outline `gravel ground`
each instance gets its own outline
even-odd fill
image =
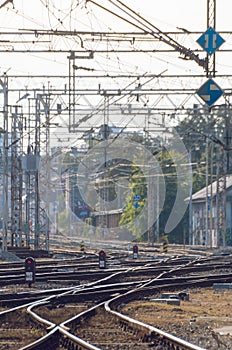
[[[181,301],[179,306],[151,301],[155,298],[161,298],[161,295],[155,295],[148,300],[144,301],[138,301],[132,302],[124,307],[121,312],[133,318],[156,327],[201,347],[212,350],[232,350],[232,289],[216,289],[210,288],[208,289],[197,289],[185,291],[189,296],[189,300]],[[181,292],[176,290],[176,293]]]

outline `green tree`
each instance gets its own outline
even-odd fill
[[[136,217],[140,214],[144,207],[147,197],[147,186],[144,174],[143,173],[138,166],[133,166],[131,169],[131,174],[129,180],[130,186],[129,184],[128,192],[126,200],[127,204],[123,213],[120,220],[119,224],[120,226],[125,225],[130,233],[139,240],[141,238],[140,233],[144,224],[144,220],[147,220],[146,214],[140,215],[140,219],[139,226],[137,221],[135,221]],[[135,200],[135,195],[140,199]]]

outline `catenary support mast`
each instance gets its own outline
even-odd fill
[[[214,29],[215,29],[216,23],[216,0],[207,0],[207,28],[211,27]],[[214,77],[215,75],[215,53],[214,53],[211,55],[207,54],[207,77]]]

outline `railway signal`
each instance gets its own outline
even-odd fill
[[[133,247],[133,257],[134,259],[138,258],[138,247],[139,246],[135,245]]]
[[[35,259],[32,257],[27,257],[25,260],[25,281],[28,282],[28,286],[31,287],[31,285],[34,281],[35,283]]]
[[[99,268],[106,268],[106,255],[104,251],[102,249],[99,253]]]

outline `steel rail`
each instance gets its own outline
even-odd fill
[[[130,325],[132,325],[140,330],[144,328],[148,330],[149,332],[149,337],[152,339],[157,340],[157,338],[166,346],[178,346],[178,350],[207,350],[196,345],[190,343],[184,340],[163,331],[155,327],[146,324],[131,318],[111,309],[109,306],[110,302],[114,300],[112,298],[112,300],[105,303],[105,307],[106,311],[120,318],[126,322],[122,322],[124,327],[129,328]],[[168,345],[166,341],[166,340],[168,340]]]
[[[106,311],[118,317],[119,317],[125,321],[124,325],[127,329],[131,324],[132,326],[139,329],[143,328],[148,330],[150,338],[156,340],[158,339],[163,345],[167,345],[169,350],[169,346],[178,346],[178,350],[207,350],[196,345],[190,343],[163,331],[157,328],[143,323],[139,321],[135,320],[116,311],[111,309],[110,306],[115,300],[121,299],[126,297],[126,295],[130,295],[134,292],[138,293],[138,290],[142,290],[145,287],[151,285],[153,281],[152,280],[137,288],[122,295],[117,296],[110,300],[105,302],[104,306]],[[181,266],[173,268],[168,272],[161,273],[155,280],[159,279],[167,274],[170,274],[181,268],[186,267],[192,264],[194,262],[188,262],[185,266]],[[195,261],[199,261],[198,257]],[[168,345],[167,342],[165,342],[168,341]]]
[[[44,302],[39,302],[32,305],[27,308],[27,312],[38,322],[46,325],[49,332],[48,334],[20,349],[21,350],[37,349],[38,348],[43,347],[52,339],[57,335],[58,341],[55,342],[62,343],[62,342],[72,349],[73,344],[75,345],[79,345],[82,347],[78,349],[99,350],[101,350],[100,349],[77,337],[70,333],[63,327],[57,326],[55,323],[51,322],[40,316],[33,311],[31,310],[35,307],[38,307],[42,305],[48,303],[43,301]],[[64,336],[64,339],[60,339],[60,334]]]
[[[132,328],[136,328],[144,333],[143,335],[144,339],[151,340],[159,338],[159,341],[166,344],[169,349],[169,346],[178,346],[178,350],[205,350],[205,349],[190,343],[158,329],[154,327],[133,319],[111,309],[109,304],[119,299],[124,299],[128,294],[132,294],[135,291],[144,289],[142,287],[149,285],[151,281],[143,283],[142,282],[140,287],[118,296],[107,301],[99,304],[61,323],[60,326],[62,328],[67,329],[67,323],[77,322],[81,317],[88,317],[96,311],[96,309],[104,305],[106,311],[120,319],[124,327],[129,328],[132,326]],[[157,279],[164,276],[167,273],[165,272],[158,275]],[[172,271],[176,271],[176,267],[175,269],[172,268],[168,273]],[[186,264],[187,267],[191,262]]]
[[[53,344],[53,346],[57,346],[58,348],[58,327],[54,327],[50,332],[32,343],[29,344],[20,348],[19,350],[36,350],[49,349],[49,345]]]
[[[20,348],[19,350],[39,350],[52,348],[53,350],[55,345],[57,348],[60,344],[71,350],[74,349],[74,345],[79,345],[78,350],[86,349],[87,350],[101,350],[101,349],[85,341],[70,333],[66,330],[65,329],[60,327],[61,326],[57,326],[53,329],[49,332],[49,333],[37,340],[32,343]]]
[[[97,308],[104,306],[106,311],[115,316],[119,319],[123,329],[137,329],[143,339],[149,341],[157,340],[157,336],[161,342],[170,348],[170,346],[178,346],[180,350],[207,350],[200,347],[163,331],[154,327],[131,318],[120,313],[116,311],[111,310],[110,306],[109,306],[111,302],[115,301],[116,299],[125,297],[127,293],[122,295],[121,295],[105,302],[99,304],[61,323],[60,325],[61,329],[70,330],[70,327],[67,326],[68,323],[72,323],[76,324],[80,318],[88,318],[96,312]]]
[[[48,321],[50,320],[45,319],[37,314],[33,311],[31,310],[34,308],[48,303],[48,301],[40,301],[37,303],[35,303],[31,305],[27,308],[27,313],[34,318],[37,322],[45,325],[46,327],[47,325],[47,330],[52,329],[57,326],[56,325],[56,324],[52,322]]]
[[[199,263],[200,259],[197,258],[184,265],[172,267],[171,270],[162,273],[153,280],[145,281],[141,281],[141,285],[139,287],[97,305],[63,322],[56,328],[55,324],[42,318],[32,311],[33,308],[41,305],[59,296],[64,296],[71,293],[75,294],[84,290],[88,295],[88,288],[78,287],[72,288],[68,291],[59,295],[54,295],[40,301],[28,304],[28,311],[37,321],[46,325],[53,330],[49,334],[39,339],[35,342],[21,349],[38,349],[45,344],[55,337],[58,337],[57,333],[61,332],[67,338],[70,343],[68,348],[72,349],[72,344],[78,344],[82,346],[82,349],[99,349],[92,345],[75,336],[68,332],[67,323],[75,322],[82,316],[92,314],[97,307],[104,305],[107,312],[109,312],[122,319],[122,323],[125,328],[128,324],[132,325],[136,328],[144,330],[149,339],[155,340],[157,338],[166,338],[170,343],[178,345],[180,350],[184,349],[201,350],[203,349],[180,339],[162,331],[158,330],[158,334],[156,328],[137,321],[119,313],[111,309],[110,305],[122,298],[125,300],[126,297],[131,296],[134,292],[137,293],[146,287],[152,286],[153,282],[169,274],[174,273],[182,268],[189,267],[195,263]],[[128,271],[135,270],[133,271],[143,270],[142,266],[135,268],[135,267],[128,269]],[[114,277],[126,271],[121,271],[121,272],[113,274]],[[109,276],[101,280],[103,281],[107,280],[111,277]],[[25,305],[14,309],[25,307]],[[193,280],[196,280],[196,277],[192,277]],[[166,281],[166,287],[168,284],[166,279]],[[7,312],[12,311],[13,310],[7,310]],[[205,258],[200,260],[206,260]],[[6,313],[4,312],[0,314]]]

